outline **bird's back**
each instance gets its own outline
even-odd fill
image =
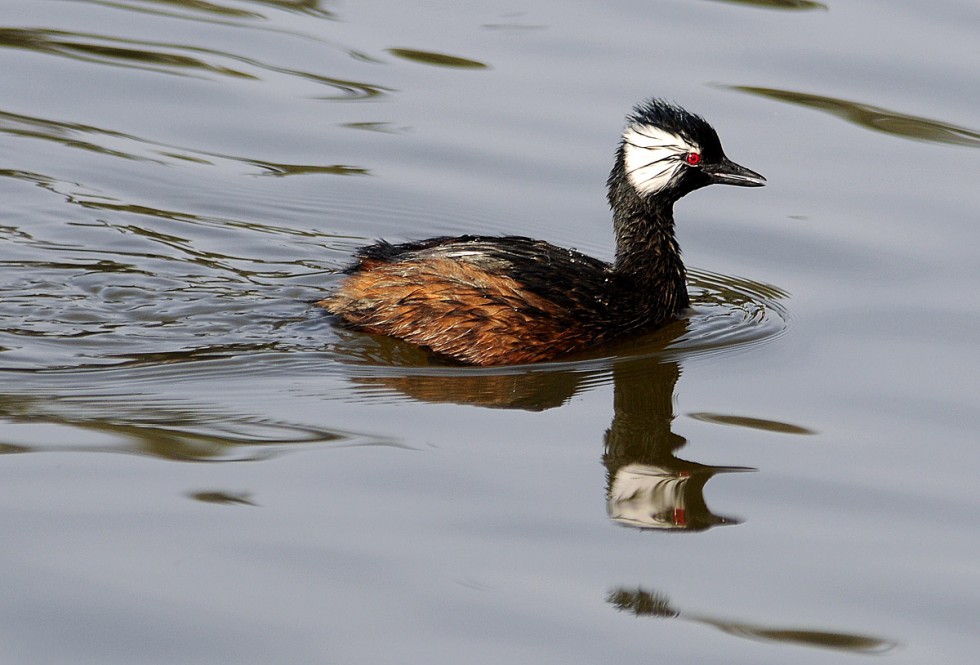
[[[473,365],[512,364],[547,360],[602,341],[608,324],[611,266],[581,253],[522,236],[464,236],[432,238],[424,241],[394,245],[382,241],[361,249],[344,282],[330,297],[317,303],[356,329],[397,337]]]

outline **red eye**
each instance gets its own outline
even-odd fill
[[[701,155],[696,152],[688,152],[685,158],[686,163],[690,165],[694,166],[698,165],[701,161]]]

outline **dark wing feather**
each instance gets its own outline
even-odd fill
[[[469,235],[454,237],[446,236],[399,244],[392,244],[382,241],[360,249],[356,262],[346,271],[350,274],[370,268],[378,263],[415,262],[431,259],[446,259],[468,263],[487,271],[511,278],[521,283],[527,291],[552,302],[574,319],[598,323],[595,319],[608,317],[608,297],[612,272],[608,263],[573,250],[523,236],[486,236]]]

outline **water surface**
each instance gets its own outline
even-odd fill
[[[877,657],[895,663],[973,662],[980,600],[976,432],[980,430],[977,187],[977,6],[966,1],[867,3],[744,1],[490,4],[213,0],[9,0],[0,19],[3,96],[0,105],[0,531],[2,657],[16,663],[609,662],[838,663]],[[626,111],[650,94],[675,100],[712,121],[733,159],[767,175],[764,189],[710,188],[686,198],[675,209],[695,306],[687,318],[639,339],[539,366],[488,369],[455,367],[399,342],[337,329],[311,302],[333,287],[355,248],[378,237],[396,240],[451,233],[520,233],[609,258],[614,250],[603,186]]]

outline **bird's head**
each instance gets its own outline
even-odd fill
[[[710,184],[727,184],[741,186],[763,186],[766,181],[763,176],[733,162],[726,157],[716,132],[703,118],[662,100],[652,99],[637,105],[628,117],[619,151],[616,165],[610,178],[610,185],[617,179],[625,180],[642,199],[671,203],[690,192]]]

